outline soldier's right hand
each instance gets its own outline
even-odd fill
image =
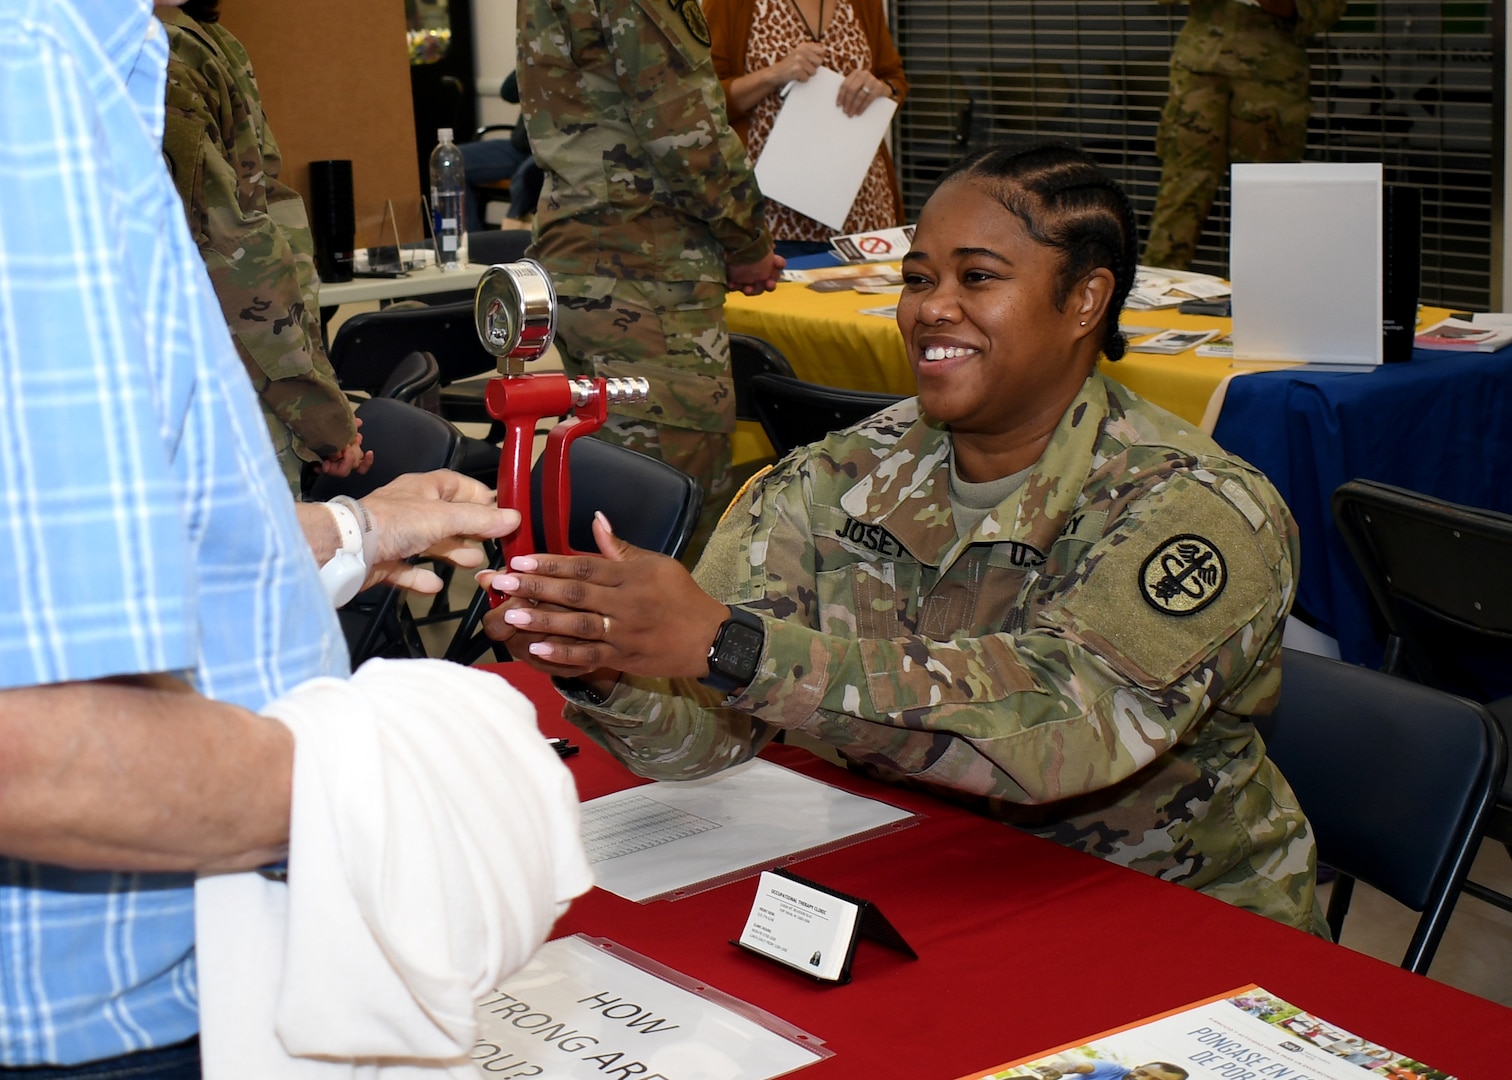
[[[727,282],[729,288],[751,296],[774,290],[779,280],[781,271],[786,266],[786,260],[774,252],[770,252],[763,260],[751,264],[727,266]]]

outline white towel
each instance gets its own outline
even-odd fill
[[[309,680],[263,710],[288,725],[296,736],[288,884],[250,873],[202,876],[195,887],[202,1055],[206,1080],[293,1078],[481,1076],[467,1058],[476,1039],[475,1001],[530,959],[570,900],[593,884],[580,837],[578,803],[572,777],[540,734],[530,702],[496,675],[436,660],[370,660],[349,680]]]

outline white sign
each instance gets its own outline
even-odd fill
[[[1234,356],[1238,359],[1360,366],[1378,366],[1383,361],[1383,204],[1381,163],[1237,163],[1232,166],[1231,257]]]
[[[857,930],[858,906],[800,882],[765,871],[739,943],[753,950],[822,979],[834,981],[841,977]]]
[[[817,1039],[756,1008],[704,987],[698,994],[629,961],[649,962],[612,942],[576,936],[547,942],[524,968],[478,1003],[479,1039],[471,1056],[483,1075],[518,1080],[603,1080],[617,1077],[638,1080],[768,1080],[832,1055]],[[739,1012],[720,1003],[722,998],[739,1007]]]

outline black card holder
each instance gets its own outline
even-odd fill
[[[917,961],[918,955],[876,905],[862,898],[852,896],[793,873],[783,868],[772,868],[771,873],[855,906],[858,910],[855,926],[847,944],[844,961],[839,975],[833,979],[822,977],[799,965],[790,964],[759,950],[751,948],[738,940],[731,943],[791,970],[796,971],[815,981],[828,985],[845,985],[851,981],[852,963],[857,945],[863,937]]]

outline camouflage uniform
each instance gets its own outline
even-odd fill
[[[1299,540],[1288,510],[1265,478],[1180,420],[1097,373],[1084,385],[1025,482],[962,538],[950,497],[950,438],[919,418],[915,398],[790,456],[736,501],[697,569],[701,583],[715,596],[761,614],[767,640],[758,675],[743,693],[729,700],[696,683],[625,678],[600,707],[573,696],[568,714],[642,776],[691,779],[745,760],[784,728],[827,742],[856,770],[948,797],[1041,836],[1326,935],[1314,898],[1315,848],[1311,830],[1248,717],[1270,709],[1279,690],[1282,625],[1294,593]]]
[[[697,0],[521,0],[518,74],[530,145],[547,176],[534,219],[531,253],[550,271],[559,300],[559,340],[566,370],[572,374],[644,376],[652,386],[648,404],[617,408],[601,435],[661,458],[700,479],[704,486],[706,526],[710,529],[731,493],[730,435],[734,426],[734,399],[723,307],[727,266],[757,263],[772,250],[763,222],[762,200],[743,146],[728,125],[723,95],[710,60],[707,29]]]
[[[339,388],[322,342],[312,239],[301,196],[279,180],[281,156],[264,114],[250,61],[240,42],[218,24],[201,24],[178,11],[163,10],[171,49],[167,79],[164,151],[197,244],[204,259],[241,359],[257,391],[281,465],[296,496],[303,461],[315,461],[341,451],[357,436],[352,405]]]
[[[1297,16],[1283,19],[1239,0],[1190,0],[1190,12],[1175,45],[1170,66],[1170,91],[1156,139],[1163,170],[1143,262],[1183,270],[1192,261],[1201,230],[1230,162],[1301,161],[1305,150],[1307,121],[1311,112],[1310,65],[1304,44],[1309,36],[1329,29],[1343,13],[1348,0],[1296,0]]]

